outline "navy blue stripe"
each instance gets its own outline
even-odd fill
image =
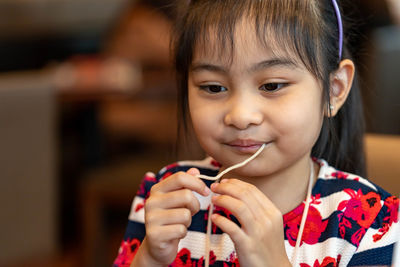
[[[201,210],[192,217],[192,222],[190,226],[189,225],[188,230],[196,232],[206,233],[207,221],[206,219],[208,215],[208,211],[202,210]],[[134,237],[140,240],[143,240],[145,235],[145,226],[144,224],[129,220],[128,223],[124,237],[124,241],[125,239]],[[237,219],[232,215],[231,216],[231,220],[240,226],[240,225]],[[216,230],[215,234],[221,234],[223,233],[221,229],[220,228],[216,228]]]
[[[212,264],[209,265],[212,267],[229,267],[233,266],[233,263],[231,263],[224,261],[216,261]]]
[[[197,166],[178,166],[172,170],[168,170],[175,173],[176,172],[183,171],[185,172],[191,168],[196,167],[194,168],[198,168],[201,174],[204,175],[212,177],[214,177],[218,174],[219,170],[215,170],[206,168],[202,168]],[[203,179],[202,179],[209,188],[210,186],[214,181]]]
[[[313,189],[313,195],[317,194],[321,194],[321,198],[324,197],[328,196],[335,193],[343,191],[345,189],[352,189],[356,191],[361,190],[363,194],[367,194],[369,192],[376,192],[374,189],[357,181],[353,180],[339,179],[332,179],[326,180],[322,179],[318,179]]]
[[[202,168],[194,166],[177,166],[170,169],[165,170],[162,172],[160,172],[156,175],[155,180],[157,182],[149,181],[144,181],[143,179],[141,186],[145,185],[144,186],[145,190],[144,194],[136,194],[142,198],[146,198],[146,194],[150,191],[152,186],[160,181],[160,180],[165,174],[169,172],[174,174],[181,171],[185,172],[191,168],[194,167],[198,168],[201,174],[209,176],[215,176],[218,174],[219,170],[215,170],[206,168]],[[205,180],[203,180],[208,187],[213,183],[213,181]]]
[[[232,267],[234,266],[233,263],[232,263],[225,261],[216,261],[208,266],[213,267]],[[198,266],[199,259],[195,259],[191,258],[191,264],[193,264],[189,266]],[[203,260],[203,266],[204,264],[204,258]]]
[[[335,237],[342,238],[338,236],[341,234],[338,232],[339,226],[338,214],[341,212],[336,211],[333,213],[325,220],[324,221],[328,220],[328,223],[326,228],[324,232],[321,233],[321,237],[319,238],[318,242],[323,242],[328,239],[332,237]],[[347,239],[345,234],[345,239],[346,239],[350,240],[351,236],[350,234]],[[347,232],[351,230],[352,229],[346,229],[348,230]]]
[[[192,218],[192,222],[190,226],[189,225],[188,230],[192,231],[203,232],[203,233],[206,232],[207,221],[205,220],[205,216],[206,216],[208,212],[206,211],[199,211],[199,212],[195,214]]]
[[[140,240],[141,241],[144,239],[145,235],[145,225],[141,223],[136,222],[129,220],[128,219],[128,223],[124,237],[124,240],[135,238]]]
[[[188,230],[198,232],[206,233],[207,224],[207,220],[206,219],[208,215],[208,211],[206,210],[201,210],[192,217],[192,222],[188,229]],[[232,215],[231,216],[231,221],[235,222],[240,228],[240,224],[236,218]],[[223,233],[221,229],[217,227],[215,232],[212,233],[214,234],[221,234]],[[223,216],[225,215],[218,212],[213,212],[219,214]]]
[[[385,265],[390,266],[392,262],[392,258],[394,245],[392,244],[387,246],[379,248],[369,250],[358,253],[355,254],[352,258],[348,265],[349,266],[361,266],[370,265],[368,266],[375,265]]]
[[[191,168],[195,168],[199,169],[200,173],[204,175],[210,176],[214,176],[218,174],[219,170],[220,169],[211,169],[206,167],[202,167],[194,165],[187,165],[185,166],[176,166],[172,168],[165,170],[164,171],[157,174],[157,177],[161,178],[165,173],[170,172],[175,173],[181,171],[185,172]]]

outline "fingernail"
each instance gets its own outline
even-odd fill
[[[228,181],[228,179],[223,179],[223,181],[222,179],[220,183],[227,183]]]
[[[199,170],[195,168],[191,168],[186,172],[189,174],[195,176],[199,174],[200,174]]]
[[[219,183],[215,183],[211,184],[211,190],[213,190],[213,192],[216,188],[218,184]]]

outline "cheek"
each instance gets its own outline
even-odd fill
[[[202,137],[208,130],[209,126],[209,121],[205,120],[204,117],[204,113],[200,112],[202,111],[198,109],[196,110],[191,110],[190,112],[191,120],[193,127],[195,133],[198,138]]]
[[[213,106],[208,103],[206,103],[194,95],[189,93],[189,111],[192,125],[195,133],[200,143],[203,143],[203,139],[207,139],[212,136],[217,132],[218,126],[218,113]]]
[[[216,141],[218,138],[218,130],[219,128],[215,120],[215,116],[209,113],[210,110],[205,108],[190,109],[192,127],[198,143],[207,155],[210,155],[215,157]]]
[[[313,146],[319,135],[321,129],[323,118],[323,113],[320,108],[320,101],[310,101],[311,98],[301,98],[297,97],[291,104],[284,105],[286,108],[281,111],[279,116],[275,122],[277,126],[280,135],[286,138],[284,140],[290,140],[289,144],[293,145],[295,142],[297,145],[303,144],[308,147]],[[313,99],[318,99],[317,96]]]
[[[204,116],[207,111],[202,104],[189,92],[189,100],[188,98],[189,110],[190,118],[194,129],[196,132],[207,127],[207,121],[204,120]]]

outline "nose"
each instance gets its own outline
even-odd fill
[[[228,103],[228,110],[224,117],[224,123],[229,126],[232,126],[238,129],[243,130],[248,128],[252,125],[258,125],[262,123],[264,116],[261,110],[258,106],[256,99],[252,99],[252,96],[247,96],[239,95],[232,98]]]

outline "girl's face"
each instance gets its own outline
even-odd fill
[[[189,74],[188,87],[189,109],[192,122],[198,141],[208,155],[212,156],[226,168],[244,160],[254,153],[263,143],[267,144],[263,152],[254,160],[247,165],[235,171],[235,175],[246,177],[267,176],[284,170],[291,166],[300,165],[308,167],[310,154],[311,150],[319,135],[322,124],[324,114],[322,106],[323,91],[319,83],[312,74],[308,72],[299,60],[279,51],[272,52],[261,45],[254,33],[253,27],[248,25],[241,25],[236,28],[234,52],[225,54],[209,53],[215,46],[211,37],[209,47],[196,48]]]

